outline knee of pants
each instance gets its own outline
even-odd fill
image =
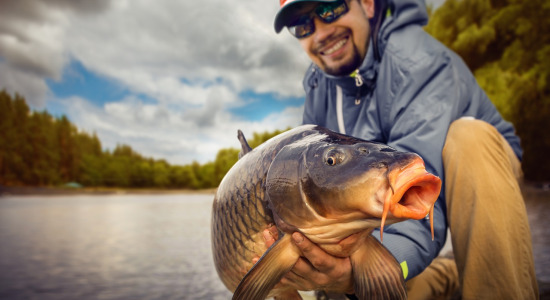
[[[458,153],[461,153],[466,158],[474,156],[481,152],[484,149],[498,147],[501,142],[501,135],[492,125],[484,121],[471,118],[462,118],[451,123],[447,135],[446,141],[443,150],[443,155],[449,154],[454,156]]]
[[[471,118],[462,118],[451,123],[443,150],[443,159],[445,167],[450,166],[450,161],[455,161],[455,164],[460,162],[477,163],[484,161],[492,160],[496,157],[500,158],[499,162],[510,166],[515,177],[518,179],[522,177],[521,164],[510,146],[506,140],[498,131],[494,126],[484,121]]]

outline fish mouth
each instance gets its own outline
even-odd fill
[[[434,239],[433,218],[434,205],[439,195],[441,187],[441,182],[440,178],[427,172],[423,161],[419,156],[410,163],[404,167],[388,170],[387,177],[390,187],[390,191],[386,194],[380,227],[381,241],[383,238],[383,230],[386,219],[390,214],[393,219],[403,220],[406,219],[414,219],[418,220],[424,218],[429,214],[432,239]]]

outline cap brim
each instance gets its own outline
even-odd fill
[[[291,1],[293,0],[289,0],[278,12],[275,18],[274,26],[276,33],[280,33],[280,31],[292,21],[295,17],[291,8],[295,6],[295,4],[299,3],[308,2],[333,2],[338,0],[297,0]]]

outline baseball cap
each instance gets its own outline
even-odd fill
[[[295,4],[305,2],[334,2],[338,0],[280,0],[280,5],[281,7],[277,14],[275,18],[274,26],[276,33],[279,33],[284,27],[288,25],[288,23],[292,21],[295,16],[291,7],[295,6]]]

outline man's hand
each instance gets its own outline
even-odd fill
[[[353,294],[354,288],[350,258],[339,258],[329,254],[298,232],[294,232],[292,236],[293,241],[302,252],[302,255],[291,271],[287,273],[280,283],[303,291],[316,290],[324,290],[329,292]],[[274,225],[264,231],[263,235],[269,248],[278,238],[277,231]]]

